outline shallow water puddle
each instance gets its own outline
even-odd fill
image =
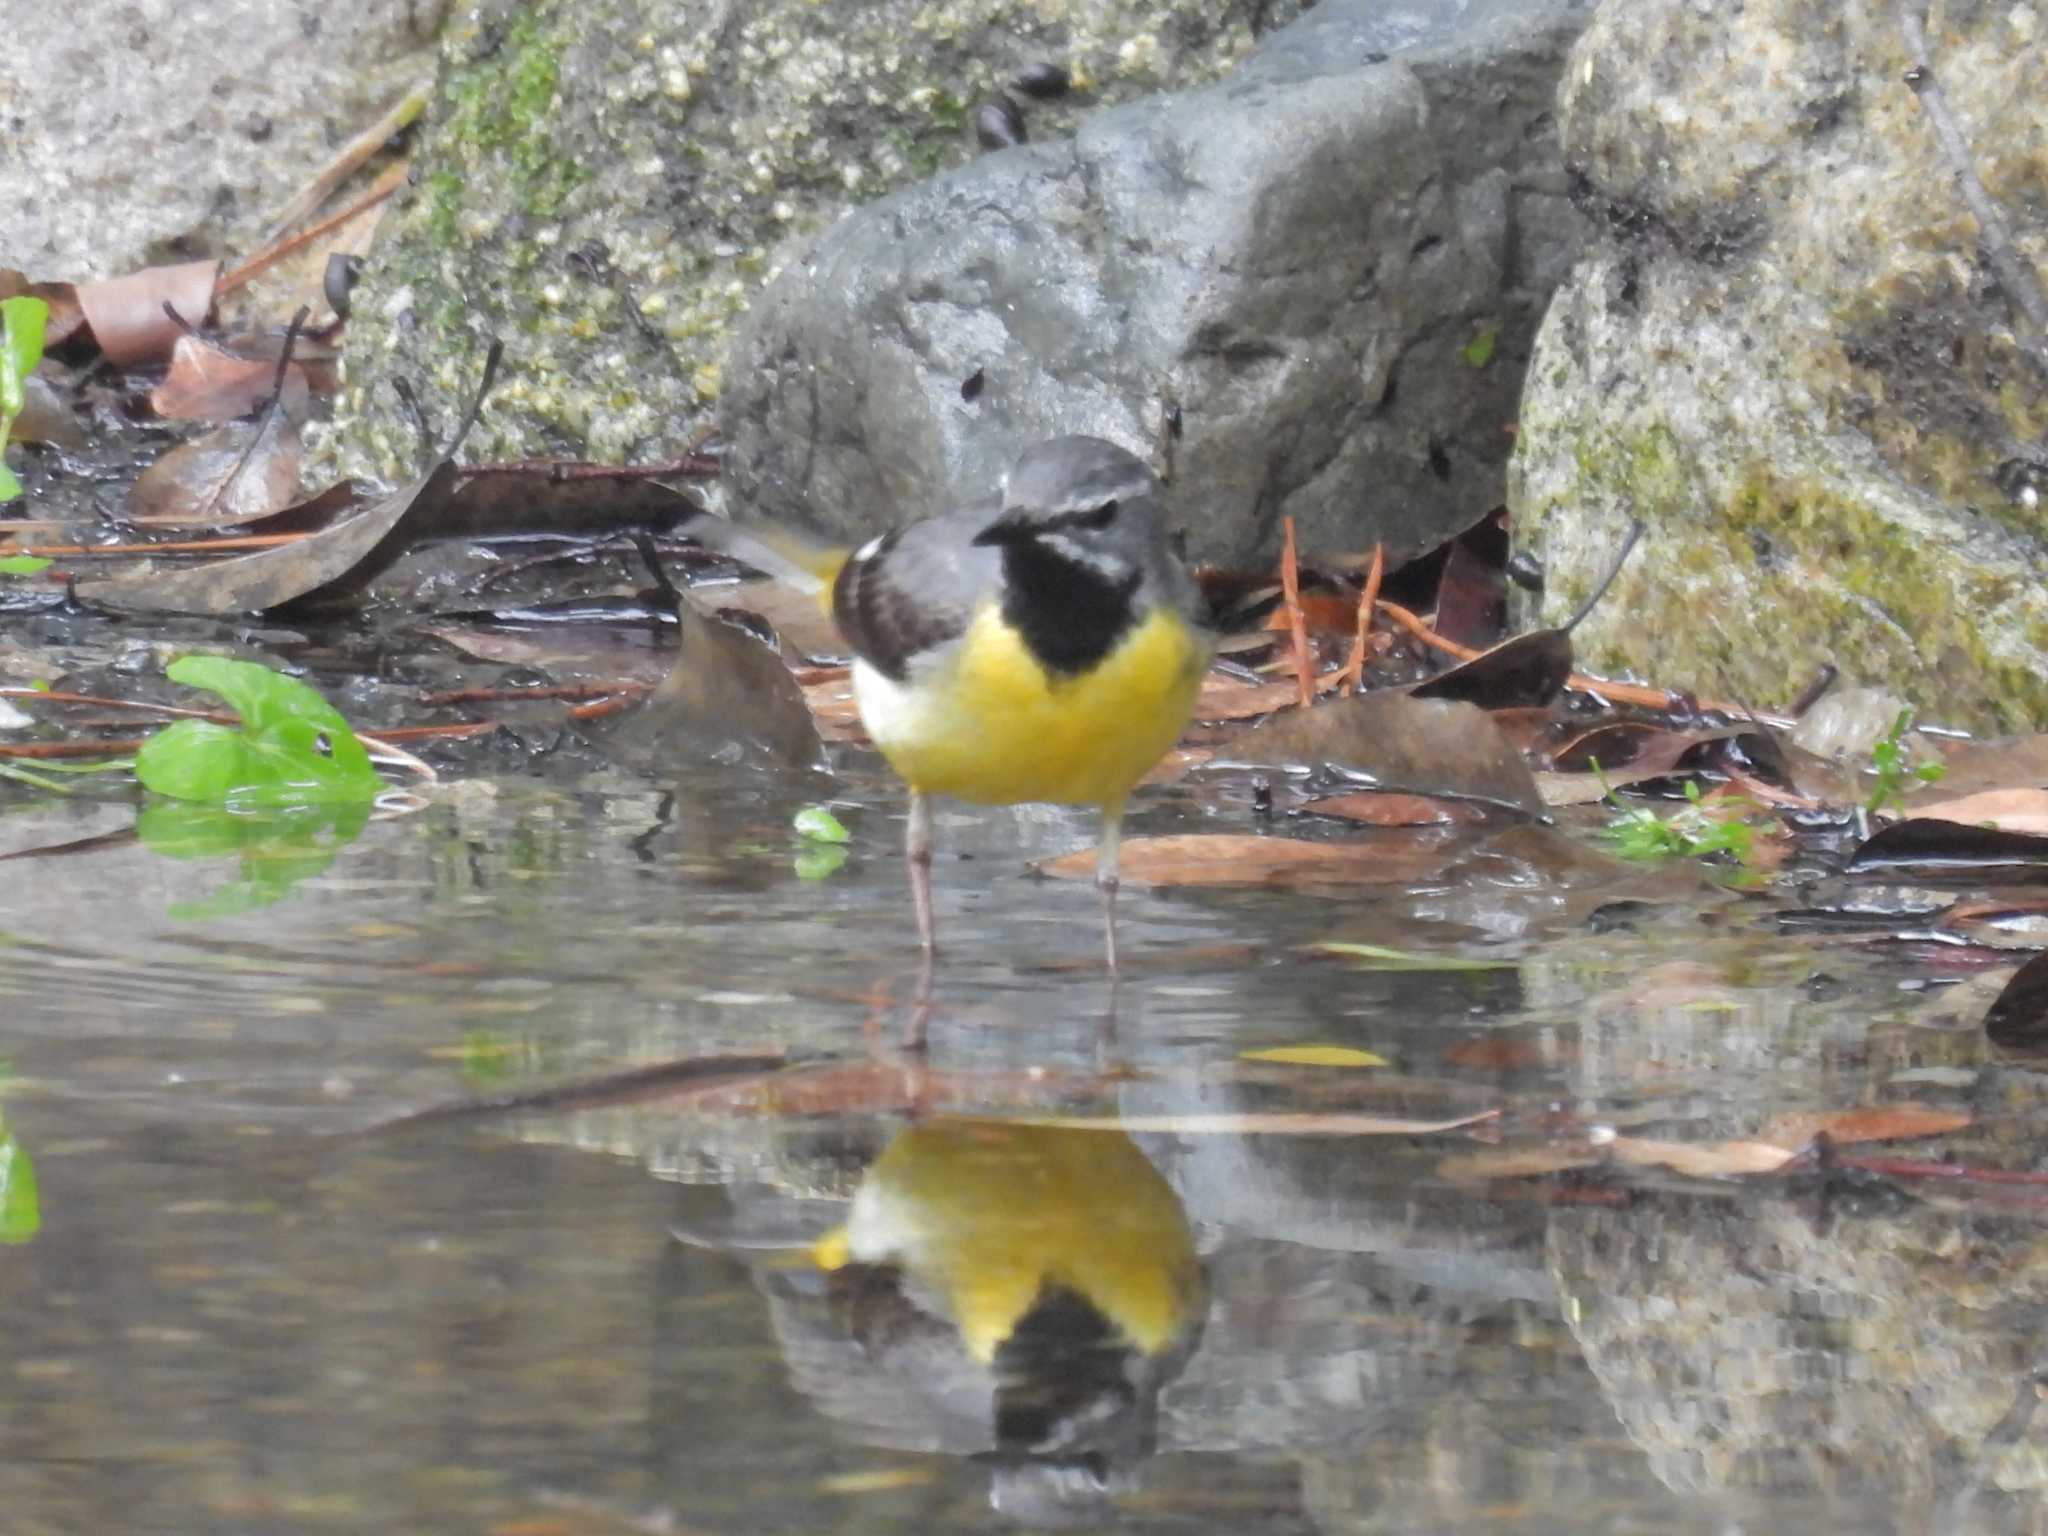
[[[1424,1531],[2031,1530],[2046,1463],[2029,1411],[2048,1274],[2038,1259],[2045,1186],[1966,1176],[2030,1168],[2042,1109],[2032,1073],[1991,1053],[1978,1026],[2004,972],[1936,974],[1922,957],[1813,935],[1707,886],[1594,902],[1525,847],[1451,837],[1431,879],[1345,890],[1127,889],[1121,917],[1130,972],[1113,992],[1101,971],[1093,893],[1024,868],[1087,841],[1085,817],[1030,811],[949,815],[937,883],[945,952],[921,1029],[894,794],[854,780],[846,862],[806,879],[784,805],[740,778],[679,795],[619,780],[470,782],[413,817],[378,822],[264,908],[200,921],[171,916],[240,875],[236,862],[168,860],[135,843],[10,864],[0,965],[0,1103],[10,1194],[1,1209],[0,1498],[10,1532],[989,1530],[1050,1523],[1135,1531]],[[1782,1172],[1740,1179],[1616,1146],[1752,1147],[1790,1136]],[[608,1074],[728,1055],[754,1063],[724,1079],[603,1088]],[[501,1112],[392,1123],[421,1110],[592,1081],[597,1091]],[[1211,830],[1216,807],[1162,791],[1134,835]],[[39,810],[34,842],[106,832],[107,810]],[[1942,1180],[1871,1172],[1884,1159],[1961,1168]]]

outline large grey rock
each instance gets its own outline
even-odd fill
[[[1608,233],[1556,299],[1536,346],[1509,487],[1515,534],[1541,551],[1551,579],[1538,619],[1566,616],[1607,569],[1631,516],[1646,520],[1650,536],[1576,641],[1595,667],[1644,671],[1660,683],[1780,705],[1828,660],[1854,680],[1904,693],[1937,721],[1978,727],[2033,728],[2048,723],[2048,529],[2028,489],[2048,424],[2048,380],[2025,354],[2012,306],[1978,253],[1979,233],[1912,89],[1892,4],[1775,0],[1710,10],[1687,0],[1609,0],[1577,47],[1560,97],[1566,156]],[[1938,6],[1932,60],[1993,196],[2003,199],[2025,263],[2048,264],[2048,205],[2039,194],[2048,57],[2038,7],[1966,3]]]
[[[22,2],[8,6],[0,57],[0,264],[53,280],[113,276],[156,260],[248,252],[258,244],[265,221],[329,160],[340,143],[371,124],[431,68],[433,41],[447,0],[361,0],[342,6],[307,0],[206,0],[176,7],[157,0],[101,0],[84,6]]]
[[[1272,37],[1225,82],[1088,116],[1073,139],[1006,151],[862,209],[832,229],[755,304],[735,343],[721,402],[729,481],[742,502],[852,535],[987,488],[1030,439],[1084,430],[1147,449],[1168,393],[1184,410],[1175,506],[1203,555],[1247,556],[1292,514],[1312,544],[1417,546],[1462,528],[1497,504],[1526,350],[1543,302],[1577,250],[1550,120],[1556,76],[1585,10],[1569,0],[1455,0],[1393,9],[1371,0],[1330,0]]]
[[[1032,104],[1026,120],[1034,136],[1069,131],[1080,107],[1213,78],[1253,45],[1255,25],[1276,25],[1300,11],[1304,0],[1245,7],[1197,0],[721,0],[485,0],[447,27],[437,102],[429,115],[411,190],[393,214],[357,294],[349,341],[349,383],[330,434],[332,467],[400,479],[415,458],[414,430],[389,381],[412,381],[435,420],[450,421],[472,388],[488,335],[507,339],[506,372],[470,452],[478,458],[560,455],[643,462],[672,457],[701,435],[710,418],[732,325],[783,257],[853,206],[970,157],[975,108],[1026,66],[1067,65],[1081,90],[1070,99]]]
[[[1791,1200],[1736,1201],[1718,1193],[1694,1200],[1673,1195],[1626,1210],[1560,1209],[1552,1215],[1549,1252],[1571,1328],[1621,1425],[1668,1487],[1691,1494],[1748,1491],[1789,1512],[1818,1497],[1835,1513],[1827,1529],[1891,1532],[2035,1530],[2014,1509],[2038,1514],[2048,1458],[2038,1433],[1997,1432],[2018,1402],[2031,1409],[2048,1272],[2034,1228],[1897,1200],[1891,1213],[1847,1208],[1831,1225]]]

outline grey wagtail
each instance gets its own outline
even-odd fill
[[[809,1255],[871,1378],[863,1390],[837,1389],[836,1399],[876,1423],[921,1427],[913,1442],[982,1454],[995,1462],[999,1502],[1028,1502],[1036,1482],[1057,1502],[1128,1474],[1155,1449],[1158,1395],[1181,1371],[1203,1334],[1210,1292],[1186,1216],[1172,1188],[1129,1137],[1119,1133],[939,1115],[903,1129],[864,1175],[843,1225],[814,1243]],[[876,1412],[893,1394],[901,1408]],[[902,1381],[892,1395],[882,1378]]]
[[[851,678],[867,734],[911,790],[906,848],[919,935],[928,954],[936,948],[930,881],[934,795],[987,804],[1047,802],[1101,807],[1097,868],[1110,969],[1117,968],[1114,913],[1121,817],[1131,789],[1171,746],[1187,723],[1213,648],[1195,583],[1168,540],[1158,476],[1136,456],[1100,438],[1063,435],[1025,449],[993,498],[895,528],[846,555],[760,525],[707,529],[706,542],[820,593],[856,656]]]

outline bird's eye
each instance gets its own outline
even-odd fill
[[[1088,512],[1078,520],[1079,526],[1092,530],[1101,530],[1107,528],[1117,513],[1119,504],[1115,499],[1111,499]]]
[[[313,750],[319,755],[330,758],[333,754],[333,747],[330,739],[325,732],[318,732],[314,737],[312,743]]]

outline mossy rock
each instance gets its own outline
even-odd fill
[[[1900,78],[1907,64],[1891,7],[1771,0],[1706,28],[1682,0],[1603,5],[1567,70],[1562,105],[1567,159],[1610,233],[1559,293],[1536,344],[1508,486],[1516,537],[1543,555],[1550,581],[1534,619],[1560,620],[1595,587],[1634,517],[1649,531],[1621,580],[1577,636],[1589,665],[1761,706],[1783,705],[1825,664],[1911,697],[1929,720],[1990,731],[2048,727],[2048,524],[2037,495],[2048,474],[2048,349],[1976,256],[1978,237],[1924,111]],[[2007,207],[2022,262],[2048,262],[2048,127],[2032,106],[2048,88],[2048,54],[2031,35],[2031,11],[1950,6],[1932,60],[1959,116],[1971,126],[1978,169]]]
[[[1219,7],[1208,0],[1076,0],[1054,7],[1028,0],[740,0],[718,6],[669,0],[495,0],[450,22],[438,88],[412,177],[355,294],[345,394],[319,451],[329,470],[406,479],[419,454],[413,422],[391,386],[400,378],[415,387],[429,419],[445,432],[473,388],[488,337],[505,340],[506,367],[466,458],[486,460],[548,455],[643,463],[675,456],[706,431],[732,324],[791,251],[850,207],[973,155],[973,111],[1028,65],[1062,64],[1078,88],[1068,99],[1030,103],[1033,135],[1067,132],[1079,107],[1216,77],[1254,43],[1253,26],[1278,26],[1303,8],[1296,0]]]

